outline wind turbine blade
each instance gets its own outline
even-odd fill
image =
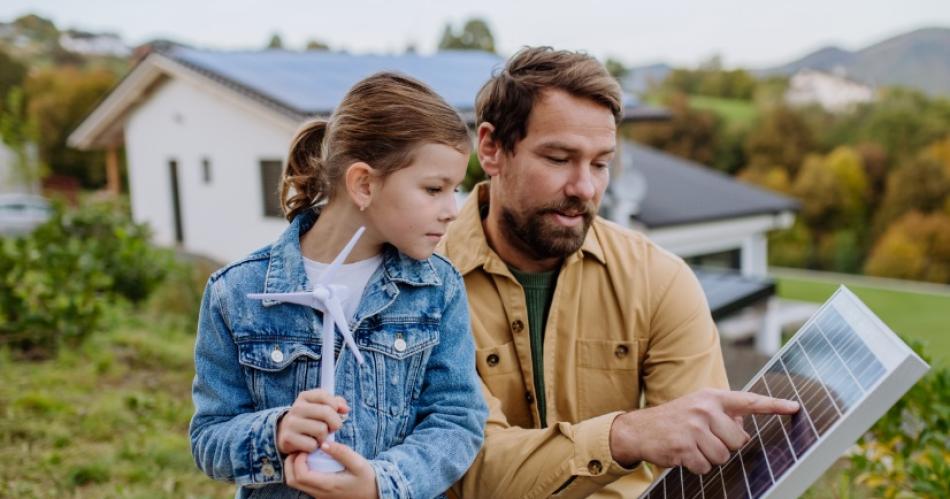
[[[331,282],[334,274],[344,262],[353,249],[360,238],[365,231],[365,227],[361,226],[355,233],[347,244],[336,257],[318,279],[318,284],[327,284]]]
[[[337,328],[339,329],[347,346],[351,349],[359,364],[363,363],[364,359],[355,342],[346,320],[342,307],[338,300],[334,299],[330,299],[326,304],[330,312],[329,315],[336,324]]]

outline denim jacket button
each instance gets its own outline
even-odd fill
[[[284,356],[279,347],[275,347],[271,354],[271,359],[275,362],[279,363],[283,361],[284,357]]]
[[[264,477],[269,478],[273,477],[275,473],[275,470],[273,466],[270,462],[265,462],[262,466],[261,470]]]
[[[394,342],[394,349],[398,352],[402,352],[406,350],[407,346],[407,345],[406,341],[402,338],[397,338]]]

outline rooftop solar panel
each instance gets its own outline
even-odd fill
[[[797,497],[812,483],[930,368],[850,291],[843,285],[745,387],[745,391],[798,401],[801,408],[794,416],[753,416],[744,418],[743,425],[752,438],[745,446],[734,453],[726,464],[714,467],[708,474],[697,475],[682,467],[669,469],[640,497],[649,499],[698,498]]]

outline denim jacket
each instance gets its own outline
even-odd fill
[[[336,334],[336,393],[346,399],[352,411],[335,438],[368,459],[375,472],[380,497],[429,498],[439,496],[466,472],[481,446],[487,410],[478,381],[464,285],[459,273],[440,255],[419,262],[386,245],[382,264],[368,282],[351,328],[365,361],[361,366]],[[296,217],[278,241],[214,273],[209,279],[201,306],[195,352],[196,374],[193,385],[194,414],[190,426],[191,448],[198,467],[213,478],[238,483],[237,497],[306,497],[284,484],[283,457],[276,448],[277,420],[285,413],[301,391],[319,387],[322,314],[305,306],[247,299],[245,295],[252,292],[288,292],[312,289],[305,273],[299,237],[312,227],[318,215],[310,211]]]

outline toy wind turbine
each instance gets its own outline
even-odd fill
[[[330,284],[334,275],[339,269],[365,230],[364,226],[360,227],[348,243],[316,281],[312,291],[281,293],[251,293],[246,296],[251,299],[271,300],[309,306],[323,313],[320,379],[320,387],[331,395],[335,395],[335,358],[334,351],[335,329],[339,330],[345,342],[361,365],[364,361],[350,331],[347,318],[343,310],[342,302],[347,296],[349,289],[345,286]],[[323,472],[337,472],[345,469],[337,461],[318,448],[308,456],[307,462],[311,470]],[[333,434],[328,434],[327,441],[333,442]]]

